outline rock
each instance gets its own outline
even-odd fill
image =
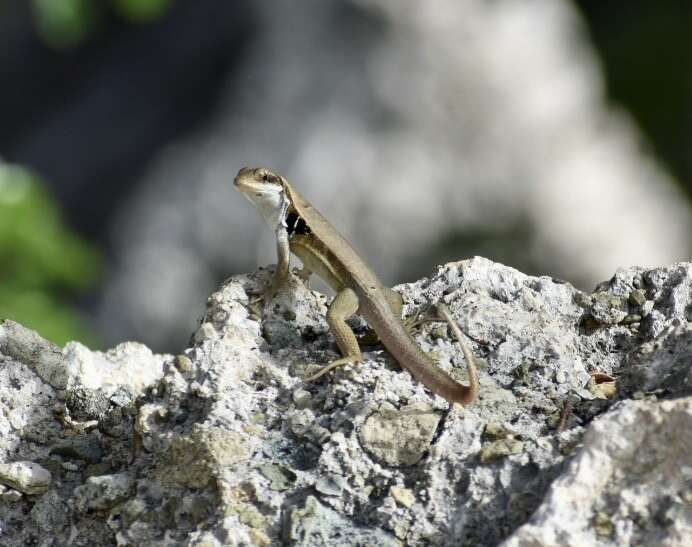
[[[108,397],[125,388],[134,394],[141,394],[145,389],[161,379],[163,372],[163,363],[173,357],[166,355],[155,355],[147,348],[141,344],[133,342],[128,342],[121,344],[106,352],[92,351],[77,342],[69,342],[65,347],[63,351],[65,371],[64,383],[60,387],[99,389]]]
[[[203,331],[177,358],[153,354],[138,344],[125,344],[105,353],[71,345],[60,361],[53,347],[18,326],[0,326],[0,455],[5,463],[0,508],[3,546],[16,547],[34,543],[38,536],[66,546],[74,536],[91,545],[270,545],[274,544],[499,545],[685,544],[689,541],[692,455],[689,436],[692,399],[692,327],[687,320],[692,304],[692,264],[683,263],[664,268],[620,270],[592,296],[547,277],[532,277],[490,261],[478,258],[441,267],[429,278],[400,287],[410,316],[438,301],[445,302],[466,333],[480,366],[480,397],[461,411],[430,392],[397,365],[380,345],[364,346],[364,363],[337,370],[316,382],[303,381],[306,363],[327,363],[337,355],[333,337],[324,327],[325,298],[294,281],[297,291],[282,295],[278,306],[267,303],[258,318],[249,311],[246,290],[262,285],[267,272],[231,278],[209,298]],[[418,344],[452,374],[464,381],[464,359],[445,329],[426,324],[414,334]],[[57,390],[38,373],[38,362],[51,363],[64,372],[64,388]],[[650,302],[651,312],[633,324],[619,319],[612,309],[637,314]],[[31,480],[30,465],[41,465],[44,481]],[[597,304],[599,322],[587,320]]]
[[[329,496],[340,496],[344,489],[346,480],[344,478],[337,476],[330,476],[328,477],[320,477],[315,484],[315,489],[320,493]]]
[[[182,373],[190,372],[193,368],[191,360],[187,356],[183,355],[177,355],[175,358],[175,364]]]
[[[131,476],[125,473],[89,477],[82,486],[76,488],[73,495],[75,507],[80,511],[107,510],[127,499],[134,494],[135,481]]]
[[[62,352],[58,346],[44,339],[37,333],[11,320],[1,320],[0,325],[0,353],[32,368],[46,382],[57,388],[63,387],[66,382],[67,373]]]
[[[311,393],[309,391],[302,389],[297,389],[292,395],[294,403],[298,409],[303,409],[309,407],[312,397]]]
[[[400,543],[394,538],[380,530],[359,526],[355,526],[336,512],[324,506],[313,496],[308,496],[303,507],[294,507],[289,511],[284,528],[284,539],[294,545],[307,546],[330,545],[380,545],[384,547],[399,547]]]
[[[289,490],[296,481],[296,474],[288,468],[273,464],[263,464],[258,467],[259,470],[270,482],[269,486],[272,490],[281,491]]]
[[[411,466],[418,462],[429,448],[441,416],[428,405],[419,404],[397,409],[389,403],[385,403],[374,413],[368,417],[360,431],[360,441],[364,448],[377,460],[389,466]]]
[[[250,451],[246,436],[233,431],[229,431],[219,428],[200,427],[195,429],[189,436],[174,436],[161,458],[161,464],[156,472],[160,479],[166,483],[196,488],[200,488],[205,486],[214,479],[218,471],[234,464],[242,463],[250,457]]]
[[[415,496],[411,490],[409,489],[398,487],[392,487],[390,492],[395,501],[406,508],[410,508],[415,502]]]
[[[22,498],[22,493],[17,490],[10,489],[0,495],[0,499],[4,502],[9,503],[14,503],[18,501]]]
[[[690,511],[692,475],[692,436],[684,432],[692,431],[692,397],[653,404],[629,401],[599,418],[585,432],[581,449],[562,475],[551,486],[544,501],[528,523],[519,528],[510,539],[503,543],[503,547],[516,547],[534,545],[552,545],[577,546],[603,544],[622,545],[692,545],[692,515]]]
[[[523,451],[524,443],[515,439],[503,439],[485,444],[482,449],[480,455],[481,462],[486,463],[513,454],[519,454]]]
[[[28,365],[17,361],[0,353],[0,462],[7,462],[25,459],[35,460],[45,456],[40,447],[57,439],[58,435],[54,410],[58,403],[56,391],[41,379],[37,372]],[[1,331],[7,323],[6,321],[0,328]]]
[[[62,532],[68,533],[70,512],[68,511],[65,496],[58,493],[55,489],[51,489],[50,491],[40,497],[29,513],[31,520],[39,531],[46,536],[51,536],[58,535]],[[89,535],[95,540],[99,538],[94,534]]]
[[[101,390],[85,388],[80,386],[68,391],[65,398],[66,402],[66,406],[69,411],[72,418],[82,421],[95,420],[99,420],[103,418],[109,410],[111,405],[108,397]]]
[[[610,293],[605,291],[601,291],[592,296],[592,304],[590,310],[592,320],[597,324],[606,325],[614,325],[620,323],[627,317],[628,313],[627,301],[623,297],[615,296]]]
[[[52,478],[51,472],[38,464],[30,461],[19,461],[11,463],[0,464],[0,483],[8,486],[22,493],[30,495],[38,495],[46,492],[50,486]]]
[[[100,440],[95,434],[79,436],[66,439],[56,444],[51,448],[50,453],[59,455],[65,458],[82,460],[89,463],[98,463],[101,459],[103,454]]]

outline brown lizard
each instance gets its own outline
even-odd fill
[[[401,319],[403,303],[400,295],[383,284],[343,236],[303,197],[280,175],[266,168],[242,168],[234,180],[234,185],[259,211],[276,236],[278,261],[273,283],[269,294],[286,283],[290,274],[290,251],[299,256],[307,271],[316,273],[337,293],[328,309],[327,321],[342,355],[308,380],[313,380],[336,367],[348,363],[360,363],[363,359],[356,337],[345,321],[357,312],[362,315],[394,358],[419,381],[435,393],[452,403],[469,404],[477,397],[479,387],[478,376],[474,357],[463,341],[461,331],[445,306],[438,306],[439,313],[451,327],[460,345],[465,358],[469,377],[469,386],[462,385],[441,369],[419,348],[406,329]]]

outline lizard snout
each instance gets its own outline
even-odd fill
[[[247,167],[242,167],[244,168],[241,168],[236,176],[233,181],[234,186],[238,187],[242,178],[251,174],[253,170],[252,169]]]

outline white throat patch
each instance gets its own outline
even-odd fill
[[[275,189],[273,189],[259,193],[251,192],[244,194],[247,199],[253,203],[271,229],[275,232],[281,226],[286,226],[286,219],[287,213],[290,203],[283,188],[277,185]]]

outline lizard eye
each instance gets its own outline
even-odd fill
[[[270,171],[264,171],[264,170],[259,173],[259,177],[263,182],[273,184],[279,183],[279,177],[275,174]]]

